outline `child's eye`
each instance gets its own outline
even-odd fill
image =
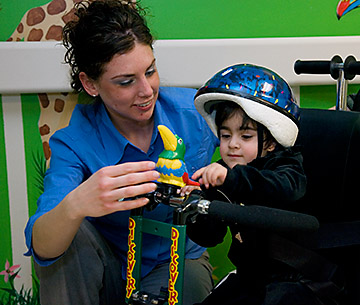
[[[249,134],[244,134],[243,136],[242,134],[242,138],[246,140],[253,138],[253,135]]]
[[[225,139],[230,138],[230,134],[221,134],[220,137],[221,138]]]

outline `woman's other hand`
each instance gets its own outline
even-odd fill
[[[76,218],[83,218],[87,216],[98,217],[106,215],[118,211],[128,210],[140,207],[146,205],[149,199],[140,197],[135,199],[125,200],[123,199],[131,198],[154,191],[157,187],[154,181],[158,179],[160,175],[155,169],[155,163],[151,161],[144,161],[140,162],[131,162],[102,168],[95,173],[88,179],[65,197],[72,209],[71,215]]]

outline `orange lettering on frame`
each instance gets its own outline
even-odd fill
[[[132,293],[135,289],[135,284],[136,282],[132,275],[133,270],[136,262],[135,257],[135,248],[136,246],[134,242],[133,243],[134,237],[135,228],[136,224],[135,222],[130,216],[129,221],[129,230],[128,243],[127,264],[127,280],[126,293],[126,297],[129,298],[131,297]]]
[[[177,254],[179,233],[177,229],[176,228],[172,228],[171,236],[172,244],[170,252],[171,259],[169,269],[170,276],[169,277],[169,285],[168,292],[169,290],[168,304],[170,305],[174,305],[178,303],[178,293],[175,288],[175,286],[178,276],[179,272],[178,271],[178,261],[179,255]]]

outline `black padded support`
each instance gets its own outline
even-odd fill
[[[300,130],[297,143],[301,145],[304,159],[304,166],[308,181],[308,186],[306,196],[298,202],[297,210],[316,216],[321,223],[344,222],[360,220],[360,216],[357,211],[360,203],[359,197],[360,189],[360,113],[330,110],[308,109],[301,109]]]
[[[301,145],[304,159],[304,167],[308,180],[307,193],[297,204],[296,210],[317,217],[320,223],[319,231],[315,234],[314,239],[310,242],[317,252],[325,258],[336,264],[346,280],[346,300],[339,303],[350,305],[360,304],[360,216],[358,212],[360,188],[360,112],[352,112],[336,110],[301,109],[300,130],[297,143]]]

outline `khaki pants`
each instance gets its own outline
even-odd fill
[[[124,304],[125,288],[126,283],[121,276],[121,263],[103,238],[90,222],[85,220],[82,224],[68,251],[55,263],[46,267],[41,267],[35,263],[35,269],[40,282],[40,299],[42,305],[114,305]],[[211,274],[212,268],[208,260],[208,252],[204,253],[200,258],[195,260],[185,259],[184,294],[184,305],[191,305],[202,301],[209,293],[213,286]],[[167,288],[168,278],[168,264],[163,264],[158,266],[141,281],[142,290],[153,294],[158,295],[162,286]]]

